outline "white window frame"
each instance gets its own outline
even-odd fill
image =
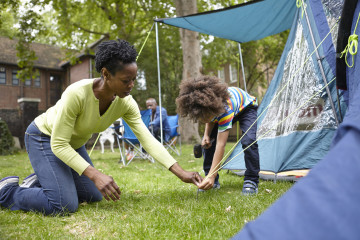
[[[41,81],[40,76],[37,76],[34,80],[34,86],[40,88],[41,86]],[[40,85],[37,85],[37,81],[39,84]]]
[[[4,74],[4,78],[1,78],[5,81],[4,82],[0,82],[1,85],[5,85],[6,83],[6,68],[4,67],[0,67],[0,73],[3,73]]]
[[[221,79],[222,82],[225,82],[225,71],[223,67],[221,70],[219,68],[218,73],[218,78]],[[223,74],[223,76],[220,75]]]
[[[236,69],[236,73],[235,71],[236,75],[235,80],[233,77],[233,71],[232,66],[233,65],[229,64],[229,69],[230,83],[236,83],[238,80],[238,73]]]
[[[12,70],[12,75],[10,76],[12,76],[11,80],[11,84],[14,86],[19,86],[20,84],[20,79],[16,76],[18,71],[19,70]],[[14,73],[15,75],[15,79],[17,80],[17,84],[14,84]]]
[[[29,87],[32,86],[32,79],[31,78],[27,78],[24,83],[24,85]]]

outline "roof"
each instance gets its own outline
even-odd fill
[[[66,55],[66,50],[61,49],[60,47],[49,45],[37,43],[31,43],[31,49],[34,50],[36,55],[38,59],[34,61],[34,67],[40,68],[44,68],[58,70],[63,70],[59,64]],[[17,58],[16,54],[17,52],[16,48],[17,40],[11,39],[7,37],[0,37],[0,63],[7,64],[12,64],[17,65]]]
[[[85,49],[76,56],[77,59],[80,59],[84,57],[88,57],[95,58],[95,56],[93,53],[96,49],[98,45],[102,42],[106,40],[109,40],[109,37],[107,36],[103,36],[103,37],[91,44],[86,47],[88,48]],[[58,64],[62,67],[64,67],[70,64],[70,62],[69,60],[65,60]]]

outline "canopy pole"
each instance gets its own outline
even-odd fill
[[[159,47],[158,30],[158,22],[155,22],[156,41],[157,58],[157,62],[158,80],[159,97],[160,119],[160,130],[161,144],[163,144],[163,134],[162,117],[162,109],[161,92],[161,86],[160,69],[160,64],[159,51]]]
[[[238,44],[239,54],[241,65],[243,78],[244,84],[244,88],[246,89],[243,89],[247,92],[246,82],[245,77],[244,68],[242,54],[241,48],[241,44],[239,42]]]
[[[306,20],[309,30],[312,41],[313,46],[314,46],[317,59],[317,62],[319,66],[323,80],[326,86],[326,91],[329,97],[330,104],[332,108],[335,119],[337,126],[339,125],[339,121],[338,118],[334,104],[331,94],[331,93],[327,84],[328,84],[324,71],[321,61],[321,59],[317,47],[316,49],[316,44],[312,30],[309,19],[308,17],[306,8],[304,8],[304,11]]]

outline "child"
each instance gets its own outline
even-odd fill
[[[183,117],[187,116],[196,121],[198,120],[206,125],[203,139],[201,144],[204,150],[204,159],[203,168],[207,176],[210,172],[210,177],[205,179],[199,186],[200,189],[207,190],[213,188],[220,188],[218,172],[214,173],[219,167],[218,165],[224,156],[225,146],[229,135],[229,131],[234,123],[239,121],[242,132],[245,133],[257,118],[257,99],[241,89],[234,87],[229,87],[218,78],[210,76],[201,76],[195,79],[189,79],[182,82],[180,86],[180,93],[176,100],[178,113]],[[259,171],[259,156],[257,142],[244,151],[246,168],[242,193],[245,195],[252,195],[258,193]],[[244,149],[254,142],[256,138],[257,125],[255,123],[242,139],[241,142]]]

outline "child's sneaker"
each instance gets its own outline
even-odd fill
[[[0,190],[4,188],[6,185],[11,184],[18,184],[19,182],[19,177],[17,176],[8,176],[10,177],[6,177],[0,180]]]
[[[216,189],[220,189],[220,183],[218,182],[216,183],[214,183],[213,188],[213,189],[218,190]]]
[[[33,173],[31,174],[25,178],[20,186],[20,187],[25,188],[31,188],[35,186],[39,186],[40,184],[38,179],[35,173]]]
[[[258,193],[258,187],[257,183],[256,183],[253,181],[249,180],[245,180],[243,185],[242,194],[245,195],[254,195]]]

